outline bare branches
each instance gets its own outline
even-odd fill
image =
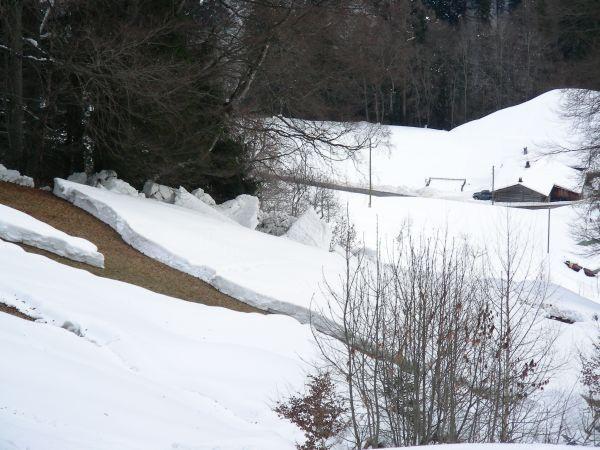
[[[345,243],[347,275],[338,284],[328,284],[331,302],[322,312],[335,325],[330,334],[341,338],[341,343],[315,333],[321,350],[340,381],[344,382],[354,446],[399,446],[457,442],[520,442],[539,437],[542,423],[548,426],[556,411],[544,412],[544,408],[536,399],[546,385],[552,372],[552,335],[542,323],[541,306],[546,294],[544,281],[516,282],[514,271],[518,261],[527,260],[511,245],[508,251],[502,244],[502,263],[490,273],[488,261],[463,242],[448,240],[443,233],[429,237],[416,236],[407,229],[399,237],[398,245],[385,256],[379,248],[363,253],[351,250],[355,245],[349,240]]]

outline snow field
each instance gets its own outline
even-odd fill
[[[94,276],[87,272],[62,265],[41,256],[27,253],[11,243],[0,243],[0,288],[0,300],[39,319],[34,323],[0,313],[0,356],[5,363],[0,373],[0,448],[59,450],[78,449],[164,449],[168,448],[277,449],[294,448],[293,442],[301,437],[295,427],[277,418],[271,410],[276,400],[302,385],[310,363],[316,355],[310,328],[284,316],[247,314],[177,300],[127,284]],[[78,330],[78,334],[65,330],[67,321]]]
[[[575,148],[579,138],[572,125],[562,114],[565,98],[565,91],[553,90],[522,104],[501,110],[478,120],[469,122],[450,131],[400,126],[381,126],[382,142],[372,148],[372,189],[418,196],[452,198],[472,201],[472,192],[492,188],[492,167],[495,167],[495,189],[518,183],[520,177],[525,185],[547,194],[554,184],[577,191],[581,189],[581,173],[573,168],[580,163],[572,154],[548,154],[562,148]],[[355,160],[327,161],[309,155],[307,164],[323,177],[333,183],[354,187],[369,188],[369,149],[365,148],[355,153]],[[294,156],[283,163],[294,168]],[[530,161],[530,168],[525,168],[526,161]],[[444,180],[438,178],[448,178],[456,180]]]

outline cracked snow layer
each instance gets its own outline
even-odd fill
[[[69,235],[18,210],[0,204],[0,238],[7,241],[29,245],[67,258],[72,260],[89,264],[98,267],[104,267],[104,256],[97,251],[97,247],[87,240]]]

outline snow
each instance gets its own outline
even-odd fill
[[[126,182],[120,179],[116,178],[110,178],[102,183],[101,185],[108,190],[126,195],[137,196],[139,195],[138,191]]]
[[[55,193],[89,212],[110,225],[131,245],[149,256],[206,281],[222,291],[262,309],[290,314],[304,322],[309,321],[309,309],[322,307],[325,303],[324,280],[335,284],[343,272],[344,260],[338,253],[328,252],[329,242],[324,228],[314,229],[315,222],[306,220],[311,226],[297,227],[306,234],[291,232],[288,236],[296,234],[306,244],[309,234],[318,248],[247,229],[216,215],[213,209],[203,204],[199,211],[173,205],[120,195],[56,179]],[[520,274],[521,278],[533,277],[540,270],[545,270],[550,282],[577,296],[600,302],[600,279],[572,271],[564,264],[565,260],[575,261],[593,270],[600,267],[600,259],[580,256],[582,249],[571,239],[570,226],[579,216],[575,207],[564,207],[551,210],[550,253],[547,253],[547,210],[521,210],[473,202],[462,202],[440,199],[396,197],[374,197],[372,208],[368,208],[368,196],[337,191],[339,202],[348,205],[350,219],[367,248],[375,249],[377,233],[384,248],[392,249],[395,237],[409,223],[415,233],[436,234],[447,233],[452,238],[465,239],[475,247],[494,252],[504,239],[508,223],[518,249],[525,251],[532,258],[528,273]]]
[[[87,184],[88,177],[86,173],[84,172],[75,172],[68,177],[67,180],[70,181],[81,184]]]
[[[0,241],[0,300],[38,318],[35,323],[0,313],[0,356],[5,363],[0,373],[0,448],[54,450],[107,449],[292,449],[302,435],[294,426],[278,418],[271,410],[277,400],[302,386],[316,353],[310,328],[286,316],[246,314],[175,299],[59,264],[42,256],[28,253],[13,244]]]
[[[168,203],[173,203],[175,196],[175,189],[168,186],[158,184],[152,181],[147,181],[143,187],[143,192],[147,198],[151,198],[157,200]]]
[[[340,255],[302,244],[280,237],[273,236],[243,227],[217,216],[212,212],[195,210],[148,199],[125,196],[55,178],[54,193],[80,207],[106,223],[117,231],[125,241],[143,253],[172,267],[197,277],[209,283],[221,291],[260,309],[288,314],[305,323],[311,320],[310,308],[313,303],[320,305],[325,303],[324,278],[334,283],[343,272],[344,260]]]
[[[0,289],[0,301],[36,317],[35,323],[0,313],[0,353],[3,361],[10,361],[0,373],[0,448],[20,450],[137,449],[292,449],[301,436],[298,430],[272,413],[274,402],[300,389],[312,364],[319,360],[310,328],[286,316],[246,314],[166,297],[129,284],[99,277],[24,251],[11,243],[0,243]],[[562,331],[560,344],[563,353],[574,355],[596,331],[593,322],[571,325],[557,324]],[[496,450],[498,445],[461,445],[447,450]],[[510,445],[511,450],[562,449],[540,445]],[[153,204],[159,203],[119,195],[96,189],[101,194]],[[565,387],[570,387],[572,374],[560,378]]]
[[[119,179],[116,172],[112,170],[103,170],[88,177],[85,172],[77,172],[70,175],[66,180],[81,184],[85,184],[96,187],[100,187],[108,190],[122,194],[134,196],[142,195],[133,187],[128,183],[123,180]]]
[[[507,108],[449,131],[399,126],[382,126],[382,134],[388,136],[372,148],[372,183],[375,190],[419,196],[470,199],[473,192],[492,188],[492,167],[495,167],[495,189],[516,184],[521,177],[526,186],[545,194],[549,193],[554,184],[581,193],[581,173],[573,168],[580,164],[572,153],[550,154],[563,147],[572,148],[577,146],[579,138],[571,123],[561,115],[566,93],[559,90],[553,90],[522,104]],[[369,148],[364,148],[356,153],[354,160],[336,161],[325,161],[314,155],[309,155],[303,164],[309,167],[322,178],[334,183],[352,187],[369,188]],[[290,157],[282,163],[293,168],[295,157]],[[531,168],[524,168],[528,160]],[[435,178],[448,178],[456,180],[441,180]],[[466,183],[462,190],[463,179]],[[527,155],[523,150],[526,146]]]
[[[460,444],[443,444],[443,450],[571,450],[582,447],[567,445],[539,444],[504,444],[500,443],[490,444],[468,444],[462,443]],[[440,450],[440,445],[422,445],[424,446],[408,447],[403,447],[394,449],[390,448],[387,450],[406,450],[411,448],[421,450]]]
[[[175,191],[174,204],[181,207],[197,211],[205,215],[213,217],[217,219],[231,223],[237,223],[221,213],[217,210],[190,193],[181,186],[179,189]]]
[[[21,175],[19,171],[7,169],[4,165],[0,164],[0,181],[12,183],[27,187],[34,187],[34,182],[32,178],[27,176]]]
[[[198,188],[192,191],[192,195],[196,197],[203,202],[213,207],[216,203],[214,199],[207,193],[202,189]]]
[[[243,226],[252,230],[256,229],[258,222],[258,217],[260,205],[257,197],[245,194],[242,194],[233,199],[216,206],[216,209],[226,216]]]
[[[568,259],[594,270],[600,266],[600,257],[582,257],[583,250],[571,235],[571,225],[579,219],[579,212],[576,206],[566,206],[550,210],[550,252],[547,254],[548,224],[548,210],[535,210],[508,208],[489,204],[430,198],[390,197],[372,197],[372,208],[368,207],[368,196],[337,191],[336,195],[340,203],[348,206],[349,218],[356,228],[357,234],[368,248],[375,249],[377,232],[384,249],[392,250],[395,239],[404,227],[409,226],[413,233],[431,236],[447,234],[450,239],[466,240],[469,244],[492,253],[496,252],[505,240],[508,227],[516,248],[532,260],[526,265],[529,270],[529,277],[534,277],[544,265],[550,282],[575,294],[600,302],[600,278],[585,277],[583,271],[574,272],[563,263]]]
[[[290,239],[303,244],[316,247],[327,251],[330,247],[332,234],[328,224],[321,220],[313,208],[309,207],[290,227],[285,236]]]
[[[117,178],[117,173],[113,170],[103,170],[99,172],[94,174],[93,174],[88,178],[87,183],[88,185],[96,187],[102,185],[109,180]]]
[[[54,253],[61,256],[98,267],[104,267],[104,256],[100,253],[95,245],[85,239],[71,236],[18,210],[0,204],[0,239],[12,242],[25,244]]]

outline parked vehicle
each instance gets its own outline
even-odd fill
[[[476,192],[472,195],[473,199],[480,200],[491,200],[492,198],[492,194],[490,190],[481,190],[483,191]]]

